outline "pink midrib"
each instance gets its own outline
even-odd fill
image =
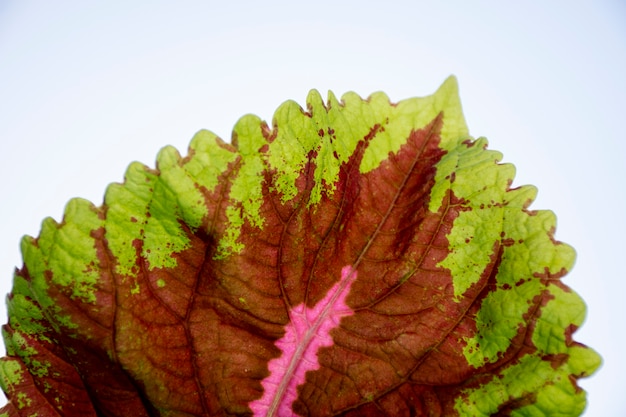
[[[267,410],[266,417],[275,417],[286,399],[286,395],[292,384],[297,384],[296,378],[305,375],[297,375],[296,371],[303,358],[316,355],[319,348],[327,345],[320,344],[313,352],[307,352],[312,346],[312,342],[317,334],[323,343],[326,337],[330,337],[329,333],[332,328],[328,329],[328,334],[318,335],[318,331],[323,324],[335,317],[339,319],[354,313],[345,303],[349,290],[357,275],[351,266],[345,266],[342,270],[340,281],[331,288],[324,299],[320,300],[316,306],[311,309],[306,308],[303,304],[295,307],[290,313],[290,323],[286,326],[287,330],[283,339],[287,336],[289,331],[293,329],[296,339],[297,335],[298,318],[294,317],[294,312],[302,307],[302,315],[306,318],[308,313],[314,310],[321,302],[324,307],[315,318],[312,326],[308,327],[304,333],[303,339],[298,341],[297,349],[292,354],[287,367],[280,377],[280,383],[276,389]],[[315,357],[315,364],[302,368],[300,373],[305,374],[308,370],[319,368],[319,363]],[[253,402],[261,405],[267,393],[264,393],[262,398]],[[274,371],[270,371],[270,375],[264,379],[264,382],[272,379]],[[283,349],[283,355],[271,361],[279,361],[286,352]],[[281,339],[275,344],[280,344]],[[256,410],[253,415],[258,415]]]

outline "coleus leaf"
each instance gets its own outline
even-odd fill
[[[129,167],[123,184],[111,184],[100,207],[79,199],[69,201],[61,224],[46,218],[39,237],[22,240],[24,266],[15,273],[12,293],[8,296],[9,323],[3,327],[7,356],[0,361],[1,384],[10,401],[0,412],[9,416],[400,416],[579,415],[585,407],[585,395],[576,380],[592,373],[600,363],[597,353],[571,339],[586,312],[582,300],[560,280],[574,263],[574,249],[554,239],[555,217],[551,212],[528,210],[536,192],[530,185],[511,189],[514,166],[498,163],[502,155],[486,149],[487,140],[470,138],[461,110],[455,78],[449,78],[434,95],[392,103],[380,92],[364,100],[350,92],[339,101],[331,92],[325,105],[316,90],[308,94],[306,111],[290,100],[278,108],[271,128],[255,116],[244,116],[234,128],[232,146],[205,130],[195,135],[185,158],[168,146],[159,153],[155,170],[135,162]]]

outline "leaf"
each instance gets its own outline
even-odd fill
[[[244,116],[235,126],[231,146],[206,130],[196,134],[184,159],[170,146],[159,152],[156,169],[131,163],[123,184],[109,185],[102,207],[77,198],[68,202],[62,223],[46,218],[39,237],[22,240],[23,267],[16,271],[8,300],[9,322],[3,329],[8,355],[0,361],[0,381],[10,400],[0,415],[19,416],[292,416],[400,416],[579,415],[585,407],[585,394],[576,381],[593,373],[601,361],[595,352],[571,339],[586,312],[582,300],[560,280],[574,265],[573,248],[554,239],[556,217],[551,212],[528,210],[536,192],[532,186],[511,188],[514,166],[498,163],[502,155],[486,149],[487,140],[470,138],[462,115],[455,78],[449,78],[434,95],[393,103],[379,92],[364,100],[350,92],[339,101],[331,92],[325,105],[316,90],[308,94],[306,111],[290,100],[276,111],[271,129],[256,116]]]

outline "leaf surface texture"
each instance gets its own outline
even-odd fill
[[[584,319],[585,305],[561,280],[574,264],[574,249],[554,238],[556,219],[551,212],[528,209],[537,191],[531,186],[511,188],[515,167],[499,163],[501,154],[487,149],[486,139],[470,137],[461,110],[455,78],[450,78],[432,95],[393,103],[381,92],[364,100],[352,92],[325,102],[315,90],[308,95],[306,110],[289,100],[276,111],[271,127],[256,116],[244,116],[234,127],[232,144],[227,144],[207,130],[196,133],[185,157],[169,146],[159,153],[155,170],[134,162],[127,170],[123,184],[110,184],[101,207],[76,198],[68,203],[62,223],[46,218],[39,236],[22,240],[23,266],[15,272],[13,289],[8,298],[9,322],[2,330],[8,354],[0,362],[0,383],[10,399],[0,416],[402,416],[579,415],[585,407],[585,395],[576,382],[599,367],[599,355],[571,338]]]

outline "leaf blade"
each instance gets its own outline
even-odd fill
[[[4,343],[10,348],[2,371],[4,388],[13,398],[5,412],[16,412],[24,374],[31,375],[29,384],[46,394],[47,368],[27,346],[35,346],[43,359],[53,353],[80,375],[78,386],[97,412],[120,415],[263,415],[269,413],[303,415],[445,415],[552,412],[549,398],[559,398],[567,414],[581,413],[585,398],[575,381],[593,372],[600,362],[596,353],[572,340],[572,333],[582,320],[583,302],[560,281],[574,263],[574,249],[554,239],[555,219],[551,212],[527,210],[537,191],[532,187],[510,188],[515,173],[512,165],[500,164],[501,154],[486,149],[486,139],[471,139],[463,117],[455,79],[450,77],[434,95],[393,103],[381,92],[365,100],[350,92],[339,101],[331,92],[326,104],[315,90],[308,95],[306,111],[291,101],[277,109],[271,129],[257,116],[245,116],[235,126],[232,146],[204,130],[193,138],[186,158],[170,147],[159,152],[156,170],[132,163],[122,183],[109,186],[103,207],[72,199],[60,224],[46,220],[39,238],[23,240],[24,267],[16,273]],[[63,414],[50,395],[30,400]],[[113,391],[125,399],[122,407],[111,401]],[[291,339],[304,342],[288,348]]]

